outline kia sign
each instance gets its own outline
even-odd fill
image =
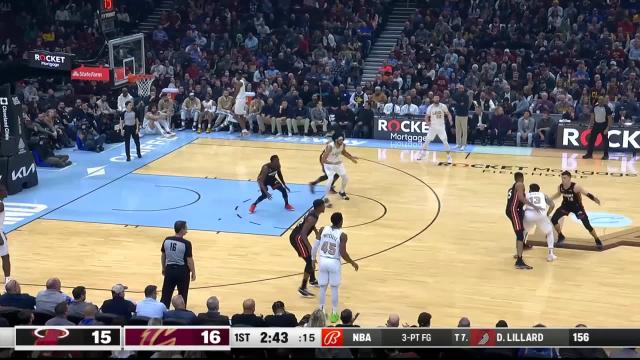
[[[422,142],[425,140],[429,127],[425,121],[421,118],[405,118],[377,117],[375,120],[375,124],[373,134],[374,139],[383,140],[414,142]]]
[[[71,55],[63,53],[56,53],[44,51],[30,51],[28,54],[28,61],[30,66],[36,68],[42,69],[57,70],[67,70],[67,71],[71,69]]]
[[[103,82],[110,82],[109,69],[101,66],[97,67],[82,66],[72,70],[71,75],[72,80],[98,81]]]
[[[640,149],[640,127],[636,126],[627,126],[623,127],[617,127],[611,128],[608,132],[609,149],[613,151],[636,151]],[[570,125],[560,125],[558,128],[558,133],[556,147],[567,149],[587,149],[589,138],[592,130],[586,127]],[[601,149],[603,145],[603,140],[602,135],[598,135],[595,145],[597,149]]]

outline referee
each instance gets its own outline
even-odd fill
[[[612,111],[608,105],[608,99],[604,96],[599,96],[598,103],[594,108],[589,127],[590,127],[591,131],[588,143],[587,153],[583,157],[583,159],[591,159],[597,138],[598,134],[602,134],[603,148],[604,152],[602,160],[608,160],[608,153],[609,147],[608,132],[613,123]]]
[[[178,293],[184,300],[186,305],[190,281],[195,281],[196,277],[195,266],[192,255],[192,247],[191,242],[183,238],[187,233],[187,225],[186,221],[179,220],[174,223],[175,236],[167,237],[164,241],[161,248],[161,255],[162,273],[164,277],[161,301],[169,309],[174,290],[177,286]]]

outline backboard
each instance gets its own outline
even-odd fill
[[[128,74],[145,74],[145,60],[144,37],[142,33],[128,36],[114,39],[108,42],[109,56],[109,64],[113,72],[114,85],[118,86],[128,83]]]

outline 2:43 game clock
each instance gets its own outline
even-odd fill
[[[232,332],[231,341],[231,347],[258,348],[267,348],[271,347],[276,348],[284,346],[291,348],[318,347],[320,344],[320,340],[319,328],[278,328],[268,329],[246,328],[231,328]]]

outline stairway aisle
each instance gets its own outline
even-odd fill
[[[402,1],[398,1],[391,14],[385,28],[381,34],[376,40],[372,47],[371,52],[365,60],[363,70],[363,76],[360,83],[363,84],[369,81],[374,81],[379,69],[385,62],[385,61],[401,36],[404,26],[405,21],[416,12],[415,3]]]
[[[174,10],[176,6],[175,1],[168,0],[164,0],[155,8],[153,12],[146,17],[145,20],[138,24],[137,28],[135,29],[133,33],[140,33],[149,34],[153,32],[157,27],[159,23],[161,15],[163,11],[169,11]]]

